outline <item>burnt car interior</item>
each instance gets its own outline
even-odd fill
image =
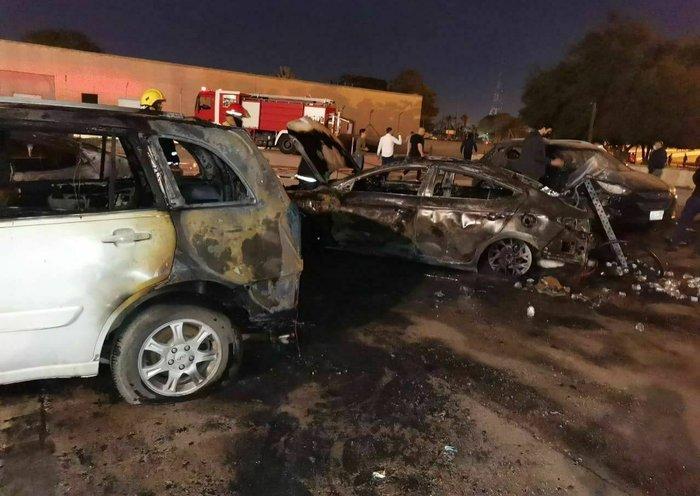
[[[428,169],[424,167],[407,167],[404,169],[395,169],[387,171],[374,173],[356,181],[353,186],[353,191],[380,192],[405,195],[417,195],[422,182],[422,178]]]
[[[489,199],[513,196],[513,190],[486,179],[481,179],[464,173],[446,170],[441,170],[436,179],[432,194],[432,196],[439,197],[481,199]]]
[[[252,200],[252,196],[246,186],[229,166],[214,153],[199,145],[175,140],[171,138],[160,138],[159,143],[170,168],[173,173],[180,192],[188,205],[227,202],[248,202]]]
[[[26,217],[46,215],[80,213],[146,208],[154,206],[154,199],[144,174],[140,167],[128,139],[124,136],[116,136],[62,132],[0,129],[0,217]]]

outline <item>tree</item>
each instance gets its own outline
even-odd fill
[[[358,75],[354,74],[342,74],[336,84],[347,86],[351,86],[386,91],[388,87],[388,83],[386,80],[369,76]]]
[[[99,53],[103,52],[102,48],[90,39],[86,34],[79,31],[69,30],[56,30],[47,29],[43,30],[37,30],[29,32],[22,37],[21,41],[38,44]]]
[[[495,141],[500,141],[506,139],[516,138],[525,136],[527,129],[522,120],[507,113],[500,113],[493,115],[488,115],[482,118],[477,125],[478,133],[487,134],[489,138]]]
[[[562,61],[552,68],[535,73],[527,82],[522,98],[524,106],[521,111],[522,118],[531,126],[551,125],[559,137],[586,139],[593,101],[597,106],[597,115],[593,130],[593,140],[604,141],[621,148],[637,145],[647,146],[660,139],[670,145],[691,147],[700,145],[697,111],[700,104],[700,38],[683,41],[674,41],[660,37],[647,24],[611,16],[607,23],[585,35],[583,39],[571,47]]]
[[[417,71],[413,69],[406,69],[401,72],[392,80],[389,83],[388,90],[401,93],[420,94],[423,98],[421,113],[420,124],[427,129],[432,129],[433,124],[433,120],[438,114],[439,110],[436,99],[436,93],[425,83],[421,74]]]
[[[278,78],[285,79],[296,79],[296,76],[290,66],[280,66],[276,75]]]

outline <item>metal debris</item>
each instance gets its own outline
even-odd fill
[[[380,470],[378,471],[374,471],[372,474],[372,479],[375,481],[383,481],[386,477],[386,471],[384,470]]]
[[[552,296],[565,296],[570,294],[570,288],[562,285],[559,280],[551,276],[546,276],[540,279],[535,288],[539,293],[546,294]]]
[[[443,458],[447,460],[448,461],[453,461],[458,451],[454,446],[449,445],[445,445],[443,449],[442,454]]]

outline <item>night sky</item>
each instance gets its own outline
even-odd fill
[[[517,113],[525,77],[536,67],[547,67],[562,57],[568,45],[580,38],[587,29],[603,21],[610,10],[650,21],[662,33],[676,37],[700,33],[700,0],[661,0],[457,1],[423,2],[407,1],[270,1],[179,0],[147,2],[142,0],[94,1],[0,0],[0,38],[19,39],[26,31],[44,28],[79,29],[87,34],[109,53],[273,75],[281,64],[291,66],[299,79],[329,81],[346,72],[389,79],[408,66],[419,70],[438,94],[441,113],[467,114],[476,120],[488,112],[499,72],[503,74],[503,110]]]

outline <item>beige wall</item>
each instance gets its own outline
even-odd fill
[[[10,72],[28,74],[42,75],[42,81],[48,76],[54,77],[55,99],[81,102],[81,93],[97,93],[100,103],[116,105],[119,98],[138,99],[142,91],[150,87],[156,87],[164,91],[167,97],[166,109],[192,116],[196,94],[202,87],[296,96],[310,96],[335,100],[344,117],[355,120],[356,129],[368,126],[372,109],[371,123],[380,134],[389,125],[405,134],[418,128],[422,98],[418,96],[340,86],[297,80],[286,80],[273,77],[103,54],[98,54],[4,40],[0,40],[0,95],[7,97],[10,86],[14,92],[33,94],[30,86],[26,91],[17,91],[17,82],[7,83]],[[6,82],[3,86],[2,77]]]

